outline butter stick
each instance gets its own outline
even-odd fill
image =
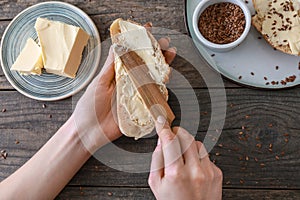
[[[81,28],[56,21],[51,21],[47,19],[41,18],[37,18],[35,25],[36,30],[38,35],[41,47],[44,67],[48,73],[53,73],[58,75],[65,76],[71,78],[75,78],[77,71],[82,59],[82,54],[83,50],[89,39],[89,35],[83,30]]]
[[[43,68],[43,64],[41,50],[37,43],[31,38],[29,38],[26,43],[24,47],[14,63],[11,68],[11,70],[14,70],[20,72],[20,73],[25,75],[36,74],[40,75],[41,73],[41,69]]]

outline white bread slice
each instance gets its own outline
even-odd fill
[[[154,80],[159,86],[161,92],[167,100],[168,98],[168,92],[165,83],[169,80],[170,67],[166,62],[158,43],[151,33],[147,31],[144,27],[134,22],[121,19],[117,19],[111,25],[110,29],[113,45],[120,45],[136,52],[144,61],[149,69],[150,74]],[[118,124],[120,129],[123,134],[129,137],[133,137],[136,139],[140,138],[152,132],[154,128],[155,124],[149,111],[144,104],[140,96],[124,68],[123,64],[118,56],[115,56],[115,63],[117,99],[117,110]]]
[[[252,0],[256,13],[252,18],[252,24],[262,35],[268,43],[276,49],[288,54],[295,55],[300,55],[300,33],[299,35],[300,27],[300,16],[299,18],[300,0],[279,0],[275,1],[271,0]]]

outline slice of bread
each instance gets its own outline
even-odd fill
[[[279,0],[275,1],[271,0],[252,0],[256,13],[252,18],[252,24],[262,35],[268,43],[276,49],[288,54],[295,55],[300,55],[300,35],[298,34],[300,30],[299,5],[299,0]]]
[[[166,62],[158,43],[151,33],[147,31],[144,27],[134,22],[121,19],[117,19],[111,24],[110,31],[113,45],[119,45],[125,47],[129,50],[135,51],[144,61],[149,69],[150,74],[153,79],[159,86],[161,92],[167,101],[168,98],[168,92],[165,83],[169,80],[170,67]],[[136,139],[140,138],[152,132],[154,128],[155,124],[149,111],[144,104],[137,90],[133,84],[125,69],[123,64],[118,56],[115,56],[115,63],[117,99],[117,115],[119,128],[123,134],[129,137],[133,137]]]

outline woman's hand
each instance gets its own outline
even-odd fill
[[[222,171],[218,168],[210,161],[204,146],[201,142],[196,142],[193,137],[185,130],[181,128],[173,128],[173,132],[168,125],[164,125],[164,120],[159,120],[163,123],[157,123],[157,130],[159,137],[159,142],[152,156],[151,171],[149,177],[149,184],[155,196],[159,200],[163,200],[168,199],[177,200],[187,199],[192,200],[221,199],[222,195]]]
[[[121,135],[117,122],[116,115],[115,98],[114,98],[116,82],[115,80],[114,59],[112,48],[110,48],[109,54],[105,63],[99,75],[94,79],[78,102],[75,110],[71,118],[75,121],[78,134],[84,145],[90,153],[92,153],[102,146],[120,137]],[[176,48],[169,48],[170,38],[162,38],[158,41],[162,49],[166,60],[170,64],[176,56]],[[146,23],[145,28],[151,28],[151,23]]]

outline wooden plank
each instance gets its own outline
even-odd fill
[[[150,189],[151,188],[113,188],[109,187],[105,188],[97,187],[66,187],[56,199],[58,200],[62,199],[63,200],[73,199],[71,200],[82,199],[88,199],[92,200],[93,199],[110,200],[114,199],[123,200],[135,199],[136,200],[155,199],[155,198]]]
[[[229,188],[239,187],[244,188],[252,187],[263,188],[279,188],[300,189],[300,177],[298,170],[300,166],[298,142],[300,139],[298,118],[300,109],[299,94],[299,88],[291,90],[271,91],[258,91],[246,89],[227,89],[228,108],[225,127],[216,147],[211,152],[212,158],[224,172],[224,185]],[[70,116],[72,108],[72,98],[56,102],[42,102],[29,99],[13,91],[2,92],[0,94],[0,111],[5,108],[7,112],[0,112],[0,149],[6,149],[9,155],[6,160],[0,158],[0,181],[8,176],[19,167],[34,154]],[[71,185],[120,186],[147,186],[147,173],[133,174],[117,171],[102,164],[92,157],[84,166],[71,182]],[[209,94],[205,89],[196,90],[201,110],[201,116],[197,139],[203,140],[211,116]],[[133,152],[152,152],[156,143],[156,138],[143,139],[138,141],[123,137],[115,143],[125,150]],[[176,98],[171,95],[170,104],[177,117],[181,112]],[[185,90],[177,90],[177,98],[186,97],[185,103],[189,105],[190,94]],[[191,126],[196,117],[191,105],[184,112],[190,116]],[[133,168],[135,162],[128,157],[124,166],[128,165]],[[207,136],[208,139],[214,140],[214,137]],[[219,104],[223,103],[220,96]],[[44,103],[46,104],[46,108],[42,108]],[[51,113],[52,118],[48,118]],[[16,140],[20,143],[15,144]]]
[[[119,17],[126,18],[124,19],[131,18],[143,23],[151,21],[158,26],[170,28],[182,32],[186,32],[185,28],[183,15],[184,13],[184,5],[182,0],[176,0],[158,1],[152,0],[148,1],[140,0],[130,0],[125,3],[120,1],[111,1],[107,0],[99,1],[73,0],[66,1],[80,8],[88,14],[91,15],[99,15],[99,19],[102,27],[108,28],[113,20]],[[9,20],[16,16],[20,12],[26,8],[39,2],[43,2],[45,0],[41,1],[34,0],[28,1],[20,1],[17,3],[14,1],[5,0],[0,2],[0,14],[1,12],[0,20]]]
[[[83,187],[77,186],[79,187],[66,187],[60,194],[56,199],[63,199],[65,200],[70,199],[74,200],[75,199],[98,199],[109,200],[116,199],[120,200],[124,199],[128,200],[133,199],[138,200],[151,199],[155,199],[150,188],[129,188],[99,187]],[[281,199],[289,200],[300,199],[300,190],[268,190],[246,189],[247,190],[241,189],[223,189],[223,200],[230,199],[243,199],[243,198],[251,200],[262,199],[269,200],[274,199],[283,200]]]
[[[7,80],[4,75],[2,70],[2,66],[1,68],[0,66],[0,90],[3,89],[12,89],[12,87]],[[10,21],[0,21],[0,41],[1,43],[1,39],[6,27],[8,26],[9,22]],[[0,4],[1,6],[1,1]],[[1,63],[0,65],[1,66]]]
[[[215,94],[215,100],[218,104],[227,103],[227,114],[224,129],[235,129],[237,132],[242,130],[243,125],[247,131],[266,132],[278,133],[278,134],[286,132],[291,129],[300,130],[300,126],[298,119],[300,107],[299,98],[299,87],[292,90],[268,91],[261,91],[246,89],[227,89],[227,102],[221,102],[225,100],[218,90],[211,90],[210,92]],[[25,128],[31,130],[35,129],[39,131],[40,126],[37,127],[41,112],[45,112],[45,118],[49,113],[53,116],[49,125],[49,122],[42,122],[42,125],[46,125],[50,127],[56,128],[66,120],[72,111],[72,98],[76,99],[80,94],[66,100],[46,103],[50,105],[45,110],[42,107],[43,102],[38,101],[27,98],[17,92],[8,92],[2,91],[0,94],[1,103],[0,107],[4,108],[8,111],[0,114],[0,128],[10,129]],[[198,114],[195,110],[195,105],[200,107],[200,122],[199,131],[206,131],[210,122],[211,114],[211,101],[209,92],[205,89],[195,90],[195,94],[198,101],[194,102],[192,99],[194,90],[178,89],[174,89],[169,92],[170,96],[169,103],[179,121],[181,117],[181,107],[185,108],[185,114],[189,117],[186,121],[190,121],[195,120]],[[20,102],[15,104],[16,98]],[[19,123],[11,123],[16,120]]]
[[[223,190],[223,199],[240,199],[255,200],[259,199],[270,200],[276,199],[280,200],[284,199],[285,200],[292,200],[299,199],[300,197],[300,191],[298,190],[266,190],[248,189],[227,189]]]

